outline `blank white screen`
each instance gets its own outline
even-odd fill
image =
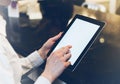
[[[58,44],[54,50],[55,52],[55,50],[65,46],[68,45],[72,45],[71,52],[72,55],[70,59],[69,60],[71,63],[71,65],[74,65],[75,62],[83,51],[87,45],[94,35],[99,28],[101,26],[94,24],[90,23],[83,20],[78,19],[77,18],[73,24],[72,24],[70,28],[66,33],[59,43]]]

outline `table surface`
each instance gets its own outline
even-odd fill
[[[83,15],[100,20],[106,22],[106,26],[105,27],[92,46],[89,50],[88,52],[78,66],[74,72],[71,72],[67,70],[62,74],[60,78],[63,80],[67,81],[68,84],[120,84],[120,35],[120,16],[112,14],[100,12],[101,11],[96,11],[88,9],[81,7],[75,6],[74,14],[73,17],[75,14],[79,14]],[[16,23],[20,23],[14,20],[13,22]],[[25,26],[27,24],[25,24],[21,26]],[[9,28],[8,31],[11,31]],[[14,27],[13,25],[12,27]],[[17,24],[16,25],[17,27]]]

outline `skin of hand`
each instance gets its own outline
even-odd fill
[[[49,39],[48,40],[38,51],[38,52],[43,59],[46,59],[47,58],[47,54],[50,50],[54,44],[61,36],[62,32],[59,33],[59,34]]]
[[[68,46],[61,48],[52,53],[47,59],[47,61],[45,69],[41,76],[42,76],[48,79],[51,83],[60,75],[61,75],[61,74],[71,63],[67,60],[71,57],[70,48],[73,46],[68,45]]]

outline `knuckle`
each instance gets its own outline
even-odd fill
[[[58,58],[61,57],[61,53],[59,52],[53,52],[52,54],[53,56]]]

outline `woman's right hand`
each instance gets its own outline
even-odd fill
[[[51,54],[47,59],[47,61],[45,69],[43,73],[42,72],[42,76],[46,78],[52,83],[65,69],[71,64],[68,60],[68,58],[69,60],[71,56],[70,49],[72,46],[68,45],[68,46],[63,47],[59,49],[52,53]]]

